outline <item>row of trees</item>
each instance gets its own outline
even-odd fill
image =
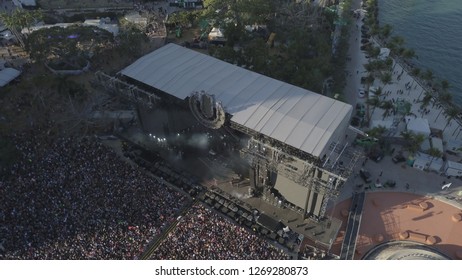
[[[377,18],[378,13],[376,0],[367,0],[367,16],[365,22],[370,29],[370,34],[378,38],[382,45],[390,49],[391,56],[395,58],[395,64],[391,58],[384,60],[378,58],[381,49],[377,47],[371,47],[366,49],[367,55],[371,58],[368,63],[364,65],[368,74],[365,79],[366,85],[369,88],[377,78],[381,80],[383,86],[376,89],[373,97],[368,96],[366,101],[367,107],[367,117],[370,121],[369,107],[372,107],[372,115],[376,107],[383,109],[383,120],[392,112],[397,113],[397,106],[390,101],[381,101],[380,98],[386,87],[392,80],[392,73],[395,69],[396,65],[396,61],[400,60],[409,65],[411,64],[411,60],[417,58],[415,51],[404,47],[405,42],[403,38],[399,36],[392,36],[393,32],[392,26],[386,24],[380,28]],[[438,106],[443,106],[447,109],[443,112],[447,120],[443,129],[443,133],[452,120],[456,118],[460,112],[457,108],[452,105],[452,95],[448,92],[449,86],[448,81],[443,80],[439,83],[435,83],[433,74],[431,70],[421,71],[418,67],[413,67],[410,71],[411,75],[424,81],[428,88],[434,89],[430,91],[424,89],[419,97],[420,107],[423,117],[424,111],[429,105]],[[407,131],[400,133],[405,142],[405,148],[413,155],[419,151],[423,142],[428,139],[424,136]],[[431,147],[426,153],[434,157],[441,157],[443,152]],[[385,128],[371,130],[371,132],[379,138],[385,133]],[[410,110],[410,104],[405,104],[406,109],[399,111],[403,116],[411,113]],[[440,92],[435,96],[432,92],[437,89]],[[453,134],[458,130],[458,126]]]
[[[449,91],[450,85],[447,80],[436,81],[432,71],[429,68],[423,71],[413,65],[410,74],[416,78],[422,80],[425,87],[420,95],[424,94],[423,98],[418,100],[421,102],[421,110],[431,105],[441,106],[445,108],[444,114],[447,121],[443,131],[447,128],[451,121],[457,118],[460,110],[453,105],[451,93]],[[412,60],[418,57],[413,49],[404,47],[405,41],[403,37],[399,36],[392,36],[393,30],[392,25],[386,24],[381,27],[379,26],[377,17],[378,15],[377,0],[367,0],[367,9],[368,15],[365,22],[370,28],[371,34],[377,37],[382,43],[386,47],[390,50],[391,55],[395,58],[395,62],[389,70],[394,71],[397,61],[401,60],[408,65],[412,65]],[[383,65],[374,61],[365,66],[369,74],[367,78],[368,84],[372,84],[377,75],[377,70],[383,70]],[[376,59],[380,52],[380,48],[372,48],[367,51],[369,56]],[[378,76],[385,85],[391,80],[391,73],[382,74]],[[370,101],[369,103],[377,105],[377,101]],[[435,121],[440,116],[438,115]]]

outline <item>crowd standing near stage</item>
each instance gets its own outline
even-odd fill
[[[0,180],[0,259],[138,259],[152,240],[175,222],[182,208],[188,204],[187,197],[169,188],[143,170],[124,161],[113,151],[104,145],[95,137],[76,139],[63,137],[54,140],[31,133],[19,133],[12,137],[20,156],[6,179]],[[153,259],[288,259],[287,254],[261,238],[202,205],[193,206],[166,237],[152,255]]]
[[[31,133],[24,133],[12,137],[22,159],[13,166],[10,177],[0,181],[0,259],[135,259],[139,257],[153,237],[158,234],[175,220],[178,213],[186,203],[186,197],[175,190],[170,189],[140,169],[121,160],[116,153],[97,141],[96,137],[79,139],[61,138],[53,141],[38,137]]]
[[[244,228],[238,225],[233,223],[224,217],[200,204],[195,204],[179,222],[175,229],[171,231],[161,244],[156,249],[151,257],[153,259],[165,259],[169,260],[173,259],[188,260],[225,260],[246,259],[251,260],[274,259],[288,259],[288,255],[282,250],[275,247],[271,244]]]

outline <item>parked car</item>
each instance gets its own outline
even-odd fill
[[[372,149],[368,154],[369,158],[376,162],[378,162],[383,159],[384,154],[382,150],[375,148],[377,149]]]
[[[371,48],[373,47],[369,44],[365,44],[367,45],[362,45],[360,48],[360,50],[365,51],[370,49]]]
[[[362,168],[361,170],[360,168],[359,174],[361,178],[366,182],[364,183],[370,183],[372,181],[371,178],[371,174],[366,169]]]
[[[358,117],[359,116],[354,116],[352,119],[350,124],[355,127],[360,127],[362,123],[362,118]]]
[[[385,187],[389,187],[392,188],[396,186],[396,182],[393,180],[387,180],[384,185]]]
[[[360,117],[364,117],[365,115],[365,105],[361,103],[357,103],[356,106],[356,116]]]
[[[361,36],[361,38],[370,39],[371,37],[372,36],[366,33],[362,33]]]
[[[369,42],[369,40],[365,38],[363,38],[362,40],[361,38],[361,43],[364,44],[370,43]]]
[[[405,162],[406,160],[406,159],[403,155],[399,153],[392,157],[392,161],[395,163]]]
[[[366,96],[366,92],[365,89],[361,88],[359,89],[358,90],[358,94],[359,98],[364,98]]]

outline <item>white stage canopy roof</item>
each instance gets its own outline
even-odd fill
[[[221,103],[226,112],[232,115],[231,121],[270,137],[313,155],[319,157],[337,129],[341,126],[346,128],[352,111],[352,106],[293,85],[282,82],[228,63],[207,55],[173,44],[169,44],[142,57],[129,66],[120,71],[121,74],[160,90],[181,99],[185,99],[196,91],[204,91],[216,97]]]

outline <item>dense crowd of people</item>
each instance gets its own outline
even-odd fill
[[[186,197],[178,192],[168,188],[141,170],[120,159],[116,153],[93,138],[74,139],[62,138],[55,141],[40,139],[32,134],[23,134],[13,137],[22,159],[13,166],[10,177],[0,181],[0,259],[135,259],[139,257],[153,237],[158,234],[175,219],[177,214],[185,203]]]
[[[222,260],[247,259],[251,260],[272,259],[288,259],[288,255],[282,250],[275,247],[271,244],[244,228],[232,222],[200,204],[195,204],[179,222],[175,229],[171,231],[161,244],[157,247],[152,256],[152,259],[166,259],[170,260],[174,259],[189,260]]]

